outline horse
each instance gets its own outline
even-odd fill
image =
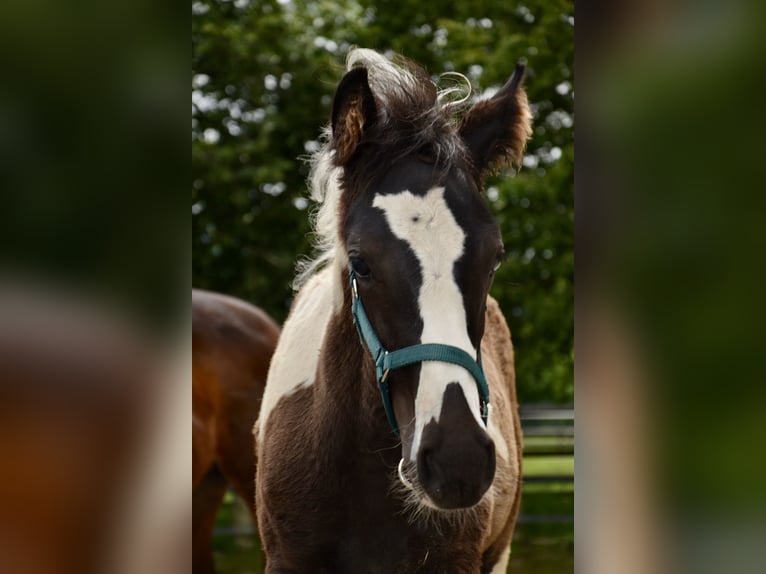
[[[26,283],[0,287],[0,480],[0,572],[32,574],[94,574],[119,570],[112,556],[120,551],[141,555],[148,547],[127,542],[122,534],[135,497],[130,496],[146,462],[148,448],[156,439],[157,422],[165,416],[163,400],[169,385],[162,373],[164,360],[146,331],[114,308],[68,291]],[[169,560],[176,559],[180,533],[172,530],[177,516],[157,515],[157,505],[152,520],[166,529],[153,541]],[[183,572],[168,565],[164,572]],[[172,461],[178,466],[178,451]]]
[[[278,324],[262,310],[236,298],[208,291],[192,289],[192,386],[193,430],[192,466],[193,510],[193,572],[198,573],[214,572],[211,544],[211,538],[217,512],[229,482],[255,515],[254,473],[256,468],[252,429],[259,411],[269,365],[280,333]]]
[[[313,158],[310,187],[318,208],[313,217],[318,254],[300,268],[295,284],[298,292],[272,361],[255,432],[257,453],[256,498],[258,524],[269,573],[506,572],[515,521],[519,511],[522,449],[510,331],[499,307],[488,291],[504,255],[501,233],[482,195],[484,180],[494,169],[520,160],[531,131],[531,114],[522,84],[524,65],[518,64],[508,82],[491,97],[477,100],[466,112],[468,98],[438,90],[424,69],[402,58],[394,61],[368,49],[354,49],[348,54],[346,72],[337,87],[323,145]]]

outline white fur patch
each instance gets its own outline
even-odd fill
[[[506,574],[508,570],[508,566],[510,558],[511,552],[510,546],[503,554],[495,565],[491,570],[491,574]]]
[[[441,343],[461,348],[474,358],[477,353],[468,336],[466,315],[462,296],[454,277],[454,265],[463,253],[465,234],[454,218],[444,198],[444,187],[434,187],[424,196],[415,195],[408,191],[387,195],[376,195],[372,205],[383,210],[392,232],[399,238],[407,242],[419,260],[423,276],[418,302],[423,323],[422,343]],[[447,362],[422,362],[419,386],[415,402],[415,432],[410,458],[415,461],[424,426],[434,418],[438,423],[447,384],[457,382],[461,385],[470,409],[478,423],[483,426],[479,413],[479,395],[475,380],[466,369]]]
[[[339,282],[337,268],[330,266],[313,276],[301,291],[295,305],[283,327],[278,345],[272,358],[258,420],[257,438],[262,441],[268,416],[282,397],[290,394],[303,387],[313,385],[318,364],[320,350],[328,323],[333,313],[340,311],[342,304],[342,291]]]
[[[341,243],[338,233],[338,208],[342,194],[340,183],[342,168],[335,166],[333,162],[334,153],[325,147],[313,159],[312,169],[310,178],[311,186],[311,199],[319,204],[319,208],[312,217],[312,225],[315,239],[314,248],[316,255],[313,259],[300,261],[297,267],[297,275],[293,283],[294,289],[299,290],[316,273],[324,267],[326,263],[335,262],[343,266],[348,264],[346,252],[336,247]],[[331,137],[329,131],[325,130],[323,138],[327,139]]]

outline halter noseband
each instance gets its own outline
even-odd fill
[[[399,431],[391,401],[389,385],[387,381],[390,371],[408,365],[425,361],[447,362],[461,366],[467,370],[476,381],[479,394],[481,417],[486,427],[488,414],[489,394],[488,387],[481,363],[481,354],[478,350],[478,361],[473,359],[468,353],[457,347],[443,344],[431,343],[413,345],[391,352],[385,349],[376,334],[368,318],[358,292],[354,270],[350,267],[350,279],[352,295],[352,314],[360,337],[367,347],[375,363],[377,380],[387,418],[392,429],[398,437]]]

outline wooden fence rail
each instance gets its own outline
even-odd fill
[[[568,457],[574,455],[574,408],[550,407],[537,405],[521,406],[520,413],[524,442],[524,456],[528,458],[547,457]],[[548,472],[544,473],[525,474],[523,482],[530,483],[559,482],[571,482],[575,479],[573,473]]]

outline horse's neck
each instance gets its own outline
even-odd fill
[[[335,312],[329,322],[320,354],[315,387],[317,398],[330,414],[326,419],[331,427],[336,428],[338,424],[343,423],[345,429],[353,429],[354,436],[360,440],[373,440],[377,442],[378,437],[390,434],[376,384],[374,363],[367,350],[362,344],[352,319],[350,291],[344,290],[344,303],[341,309]]]

